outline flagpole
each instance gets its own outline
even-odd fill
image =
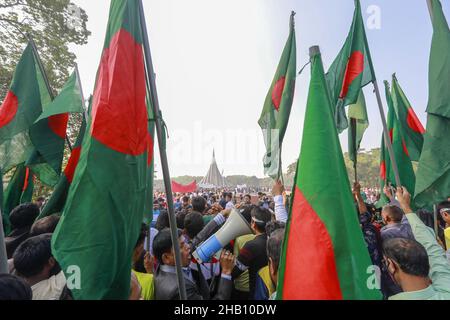
[[[428,9],[430,16],[431,21],[433,22],[433,9],[432,0],[427,0]]]
[[[49,82],[49,80],[44,68],[36,45],[31,35],[28,35],[29,40],[32,46],[32,48],[37,60],[38,66],[44,79],[45,84],[49,93],[50,97],[52,101],[55,99],[55,96]],[[66,141],[71,152],[72,150],[72,145],[66,133],[65,137]]]
[[[149,87],[150,96],[155,117],[155,125],[158,138],[160,155],[167,200],[169,221],[172,241],[175,256],[176,270],[178,281],[180,300],[187,300],[186,288],[181,263],[181,256],[178,238],[177,226],[175,217],[170,175],[164,141],[164,132],[156,87],[155,76],[152,60],[147,29],[142,0],[139,0],[139,5],[142,31],[145,56],[147,79],[147,84]]]
[[[6,248],[5,242],[5,238],[3,222],[3,219],[2,210],[0,206],[0,274],[8,274],[8,262]],[[3,182],[1,181],[0,181],[1,184]]]
[[[386,117],[384,111],[381,96],[380,94],[378,85],[377,80],[374,80],[373,83],[374,89],[376,96],[383,127],[384,136],[386,147],[387,145],[389,155],[394,173],[396,183],[397,187],[403,186],[401,184],[401,182],[400,177],[396,160],[394,154],[392,144],[390,138],[388,129],[386,121]]]
[[[354,172],[355,177],[355,182],[358,182],[357,165],[358,154],[356,153],[358,152],[356,142],[356,132],[357,120],[354,118],[350,118],[352,129],[351,127],[352,143],[354,145],[348,147],[350,147],[353,149],[355,158],[353,162]]]

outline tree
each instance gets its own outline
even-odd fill
[[[85,45],[90,34],[86,26],[88,17],[85,11],[75,5],[69,0],[0,0],[0,101],[6,95],[15,66],[28,40],[27,35],[31,35],[35,41],[53,89],[58,90],[63,86],[74,66],[75,55],[69,49],[69,44]]]

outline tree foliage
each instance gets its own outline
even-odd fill
[[[86,25],[88,17],[84,10],[76,6],[69,0],[0,0],[0,101],[5,97],[16,65],[28,40],[28,35],[32,36],[37,46],[52,87],[55,91],[61,89],[73,68],[76,57],[68,46],[72,44],[81,45],[86,44],[90,33],[87,29]]]

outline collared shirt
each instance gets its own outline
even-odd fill
[[[411,227],[405,215],[400,223],[397,223],[391,224],[384,226],[381,230],[381,237],[382,241],[384,241],[388,239],[397,238],[403,238],[410,239],[414,240],[414,235],[411,229]]]
[[[391,300],[450,300],[450,265],[445,257],[445,253],[441,246],[437,242],[433,230],[426,226],[415,213],[410,213],[406,215],[415,238],[426,250],[428,255],[430,266],[430,273],[429,275],[432,281],[431,285],[425,289],[416,291],[400,293],[389,298]]]
[[[287,220],[288,215],[287,210],[284,204],[283,203],[283,196],[281,195],[276,195],[278,196],[274,196],[275,210],[276,221],[286,222]]]
[[[189,267],[185,267],[187,268],[182,268],[182,270],[184,278],[194,283],[195,283],[195,281],[192,275],[191,268]],[[175,266],[163,265],[161,265],[160,268],[161,271],[168,273],[172,273],[176,274],[176,270]],[[231,275],[227,275],[222,273],[220,277],[228,280],[232,280]]]
[[[196,282],[192,276],[191,268],[187,267],[186,268],[182,268],[182,270],[184,278],[194,283]],[[168,273],[172,273],[176,274],[176,270],[175,266],[163,265],[160,266],[161,271]]]

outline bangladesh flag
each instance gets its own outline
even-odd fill
[[[37,219],[56,213],[61,214],[67,197],[69,187],[72,181],[74,173],[80,154],[82,142],[86,128],[86,120],[84,116],[77,140],[71,152],[71,155],[65,169],[53,191],[52,195],[44,207]],[[78,74],[77,66],[76,69],[69,78],[67,82],[60,93],[41,115],[37,121],[44,120],[58,115],[72,113],[84,113],[83,99],[81,91],[81,83]]]
[[[33,49],[31,44],[28,44],[23,53],[20,60],[17,65],[10,88],[0,108],[0,170],[4,173],[24,162],[28,160],[33,151],[33,144],[30,135],[30,128],[42,112],[42,105],[48,101],[41,96],[40,79],[40,73],[37,66]]]
[[[406,143],[400,122],[397,118],[394,107],[394,104],[392,94],[389,89],[389,83],[385,80],[385,86],[386,98],[388,106],[388,118],[391,126],[390,134],[393,150],[399,173],[401,184],[409,190],[414,190],[415,186],[415,175],[412,164],[406,144]],[[391,164],[389,167],[389,173],[387,173],[387,180],[395,187],[397,187],[393,170]],[[387,151],[386,153],[388,157]]]
[[[348,139],[349,157],[352,162],[357,162],[357,155],[364,134],[369,125],[365,97],[363,92],[361,89],[357,102],[349,107],[348,116],[350,119],[350,125],[348,133]]]
[[[82,272],[80,288],[71,289],[75,299],[127,299],[129,295],[132,254],[139,234],[144,215],[148,184],[148,171],[150,138],[146,97],[146,81],[143,48],[143,40],[139,6],[139,0],[112,0],[110,10],[105,43],[97,76],[92,105],[91,125],[83,140],[80,158],[75,173],[60,222],[52,238],[52,252],[64,271],[70,266],[77,265]]]
[[[47,106],[36,122],[58,115],[72,113],[80,113],[84,112],[83,101],[81,90],[80,80],[78,77],[78,72],[75,70],[69,78],[61,91],[51,104]]]
[[[422,207],[429,206],[447,199],[450,195],[450,89],[450,30],[443,12],[441,4],[438,0],[432,0],[433,24],[433,35],[429,68],[429,98],[427,110],[428,115],[427,126],[427,130],[417,172],[417,180],[415,192],[415,201],[417,206]]]
[[[9,216],[10,212],[16,207],[21,204],[31,202],[33,193],[34,186],[33,179],[33,174],[29,171],[31,170],[23,165],[25,164],[21,164],[16,167],[15,171],[5,191],[3,208],[4,207],[5,214]]]
[[[344,45],[325,76],[329,87],[332,105],[335,111],[335,119],[338,131],[341,132],[348,128],[348,121],[345,112],[345,106],[351,105],[356,103],[362,88],[371,82],[375,81],[375,73],[373,67],[364,26],[364,20],[362,16],[360,3],[359,0],[355,0],[355,10],[352,24],[348,35]]]
[[[386,185],[395,185],[395,177],[393,171],[391,167],[391,162],[388,150],[386,145],[384,133],[383,132],[382,137],[380,155],[380,200],[376,203],[376,207],[379,208],[389,203],[390,200],[387,198],[383,192],[383,190]],[[389,91],[389,84],[385,80],[385,93],[387,101],[388,106],[387,123],[387,127],[389,134],[389,138],[392,146],[393,142],[394,119],[394,115],[395,116],[393,108],[388,107],[392,106],[391,95]]]
[[[264,168],[264,173],[276,180],[282,175],[281,155],[282,143],[286,131],[294,97],[297,72],[296,71],[296,42],[295,31],[294,12],[292,12],[290,20],[290,30],[289,37],[284,49],[273,81],[265,101],[263,110],[258,123],[263,132],[266,149],[266,153],[263,160]]]
[[[33,152],[26,162],[26,166],[30,167],[39,180],[47,186],[54,187],[58,181],[61,173],[65,142],[66,132],[69,116],[68,112],[54,115],[44,119],[36,121],[34,125],[30,128],[30,137],[34,147]],[[52,102],[53,98],[50,87],[47,86],[45,71],[36,51],[37,68],[38,80],[42,104],[42,110],[45,115],[49,107],[53,110]],[[65,107],[62,103],[57,105],[61,107]]]
[[[320,53],[312,51],[312,72],[305,117],[302,145],[293,190],[293,197],[284,240],[280,262],[277,295],[278,299],[290,300],[297,299],[302,300],[321,299],[326,300],[349,299],[382,299],[378,289],[370,289],[367,270],[372,264],[360,227],[338,136],[334,120]]]
[[[55,188],[51,196],[45,205],[37,219],[38,220],[42,218],[52,214],[56,214],[61,215],[66,201],[70,185],[71,185],[79,159],[81,151],[82,144],[86,129],[86,120],[83,116],[83,119],[75,145],[74,145],[68,162],[63,173],[60,178],[58,183]]]
[[[409,156],[414,162],[419,160],[423,145],[425,130],[417,116],[399,84],[395,74],[394,73],[392,81],[392,96],[393,106],[395,110],[397,119],[398,119],[405,141]]]

